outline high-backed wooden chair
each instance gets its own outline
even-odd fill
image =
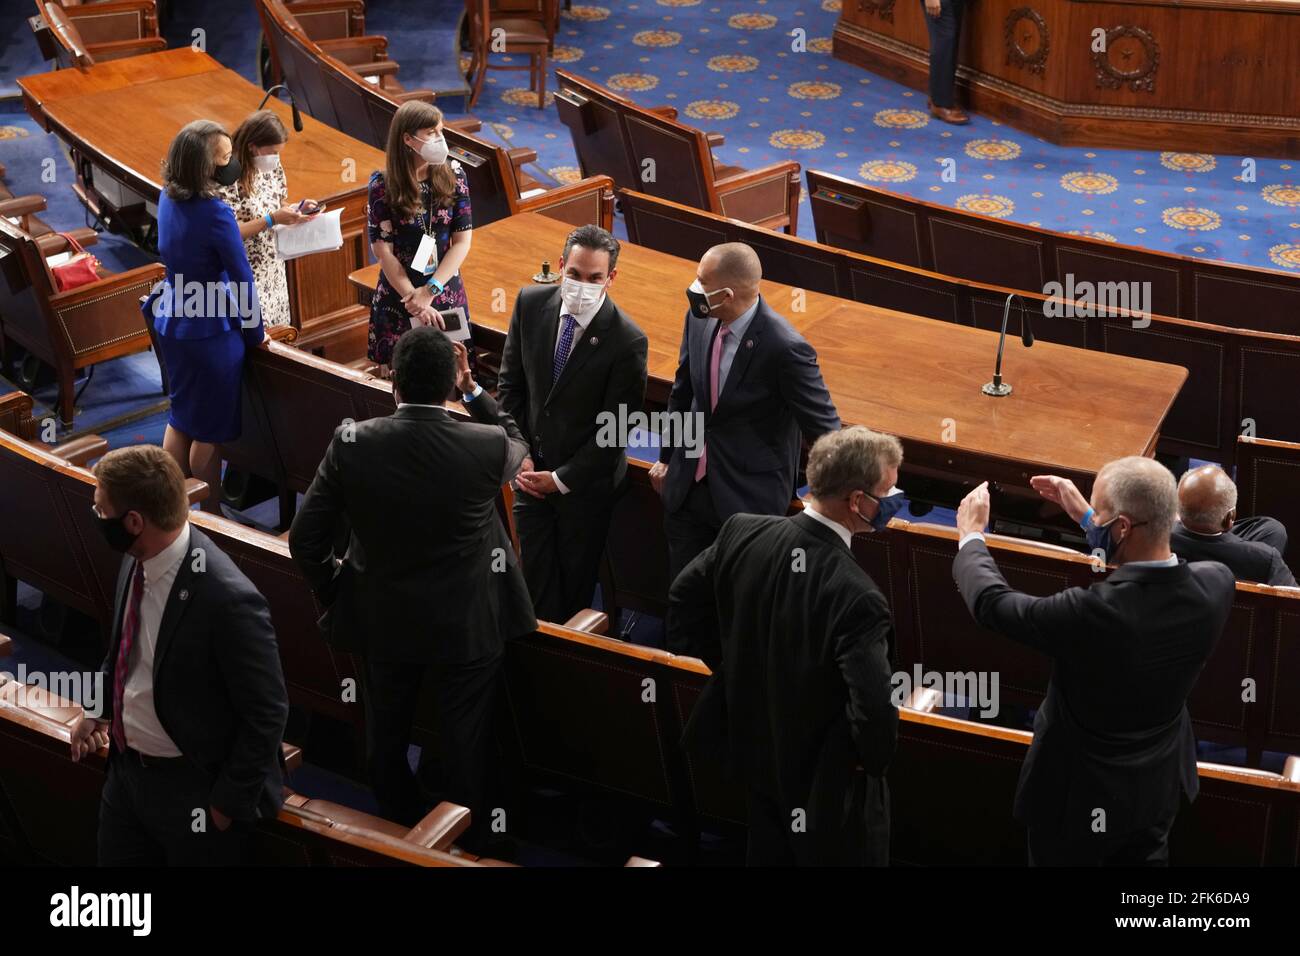
[[[11,354],[6,343],[15,342],[55,369],[59,385],[58,402],[61,420],[70,425],[74,415],[74,382],[77,372],[107,360],[149,349],[150,341],[138,301],[165,274],[161,264],[151,264],[115,274],[101,269],[99,281],[60,293],[45,258],[70,250],[67,240],[55,234],[35,238],[18,226],[0,216],[0,249],[14,264],[5,268],[6,281],[0,288],[0,337],[6,340],[5,356]]]
[[[565,70],[555,71],[560,88],[556,95],[562,121],[568,126],[584,175],[609,174],[621,188],[633,189],[649,195],[791,234],[797,231],[800,166],[796,161],[783,161],[754,171],[717,163],[711,150],[721,139],[675,121],[675,111],[645,109],[590,80]]]
[[[548,24],[532,18],[494,15],[491,0],[466,0],[471,52],[470,74],[472,89],[468,107],[474,107],[481,92],[487,70],[529,70],[529,90],[536,93],[538,109],[545,109],[545,98],[548,50],[553,40],[553,30],[548,33]],[[524,66],[490,62],[492,54],[520,55],[527,58],[528,64]],[[545,0],[548,5],[554,0]]]
[[[52,0],[37,0],[38,17],[31,24],[45,53],[55,60],[60,68],[77,67],[86,68],[100,61],[109,61],[166,49],[166,41],[159,36],[153,0],[120,0],[116,2],[65,7]]]
[[[365,0],[286,0],[285,5],[305,32],[315,41],[365,36]]]
[[[1236,479],[1238,490],[1238,513],[1244,516],[1265,515],[1278,519],[1288,530],[1288,545],[1284,558],[1294,571],[1300,570],[1300,493],[1300,443],[1242,436],[1238,440],[1237,472]]]
[[[1293,335],[1300,333],[1300,274],[1209,260],[1117,243],[1096,236],[1079,236],[931,203],[829,173],[809,170],[806,177],[818,242],[962,279],[1039,293],[1049,281],[1077,288],[1088,282],[1094,289],[1118,290],[1115,284],[1137,283],[1150,293],[1150,313],[1227,327]]]

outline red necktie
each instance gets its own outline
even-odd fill
[[[724,338],[729,332],[729,328],[723,324],[714,339],[711,353],[710,366],[710,411],[714,411],[718,402],[719,391],[720,364]],[[699,481],[706,475],[707,444],[699,457],[694,481]]]
[[[119,751],[126,750],[124,723],[124,691],[130,654],[138,630],[144,583],[143,562],[137,559],[132,577],[122,627],[117,659],[114,670],[113,707],[111,725],[111,736]]]

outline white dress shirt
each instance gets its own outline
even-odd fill
[[[840,537],[847,548],[851,548],[852,535],[846,527],[815,510],[811,505],[805,502],[803,512],[820,523],[834,530]]]
[[[576,350],[590,323],[603,306],[607,296],[606,292],[602,294],[594,306],[587,310],[573,315],[578,328],[574,331],[574,337],[566,363]],[[563,334],[564,325],[563,316],[567,314],[561,301],[560,312],[560,320],[557,326],[557,334],[553,353],[557,351]],[[560,494],[567,494],[571,491],[560,479],[557,471],[551,471],[552,477]]]
[[[144,755],[159,757],[176,757],[182,754],[159,722],[154,705],[154,656],[162,617],[178,572],[189,551],[190,531],[188,523],[174,541],[155,556],[143,562],[144,578],[138,626],[129,656],[123,696],[123,726],[128,746]],[[132,597],[128,583],[127,602]]]

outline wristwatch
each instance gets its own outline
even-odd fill
[[[434,277],[430,276],[426,285],[435,290],[435,294],[440,294],[445,290],[445,286]]]

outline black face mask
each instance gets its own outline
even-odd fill
[[[136,541],[138,535],[132,533],[125,528],[124,521],[125,515],[109,518],[104,517],[92,508],[99,528],[110,548],[120,553],[126,553]]]
[[[213,176],[215,181],[222,186],[230,186],[237,182],[242,174],[242,167],[238,160],[232,156],[224,166],[215,166]]]

